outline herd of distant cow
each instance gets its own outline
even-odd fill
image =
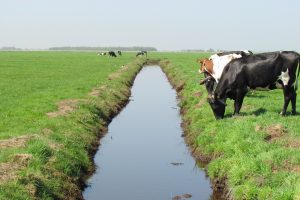
[[[220,119],[224,117],[227,97],[234,100],[234,115],[239,114],[244,98],[249,89],[264,88],[271,89],[282,88],[284,96],[284,104],[280,115],[286,115],[286,111],[290,101],[291,102],[292,110],[292,115],[296,114],[296,92],[298,85],[300,55],[298,53],[291,51],[285,51],[262,53],[254,54],[250,51],[246,50],[244,51],[234,51],[215,54],[207,58],[196,60],[200,65],[199,72],[204,74],[204,79],[200,81],[200,84],[204,84],[208,93],[208,101],[216,119]],[[298,73],[296,77],[297,66],[298,68]]]
[[[110,57],[117,57],[117,55],[118,54],[120,56],[122,56],[122,52],[121,51],[117,51],[117,54],[114,52],[115,51],[110,51],[106,52],[100,52],[96,54],[100,56],[104,56],[108,55]],[[145,51],[141,50],[143,51],[138,51],[136,55],[136,57],[141,56],[145,56],[143,55],[147,56],[147,51]]]

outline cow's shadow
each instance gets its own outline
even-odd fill
[[[264,114],[268,111],[266,109],[262,108],[257,108],[259,109],[249,112],[240,112],[240,114],[238,115],[234,115],[231,113],[225,114],[224,119],[227,118],[239,117],[246,116],[252,116],[250,115],[259,116]],[[288,111],[287,111],[285,116],[284,114],[284,117],[288,117],[299,116],[300,114],[300,112],[296,112],[296,114],[292,114],[292,112]],[[278,111],[278,115],[280,115],[279,113]]]
[[[248,113],[248,115],[253,115],[258,116],[263,114],[267,112],[267,110],[263,108],[259,108],[256,110]]]
[[[241,113],[237,115],[229,114],[231,113],[225,114],[224,119],[227,118],[237,117],[248,116],[252,115],[257,116],[263,115],[263,114],[267,112],[267,110],[263,108],[258,108],[257,110],[250,112],[239,112]]]
[[[265,98],[266,96],[261,94],[257,94],[256,93],[252,94],[247,94],[247,97],[250,98]]]

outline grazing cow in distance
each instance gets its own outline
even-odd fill
[[[147,51],[141,51],[144,55],[146,55],[147,58]]]
[[[250,55],[232,61],[226,66],[213,94],[208,100],[214,114],[217,119],[223,118],[226,105],[226,99],[229,98],[234,100],[234,114],[239,114],[244,98],[249,88],[254,89],[258,87],[267,87],[270,89],[276,89],[276,82],[279,82],[283,86],[284,100],[284,104],[280,114],[285,115],[289,103],[291,100],[292,108],[292,114],[296,114],[296,92],[300,66],[298,67],[300,56],[298,53],[291,51],[284,51],[282,52],[273,52]],[[298,68],[297,78],[296,76],[297,66]]]
[[[102,53],[98,53],[98,55],[104,56],[108,53],[104,52],[100,52]]]
[[[139,51],[136,55],[136,57],[146,55],[147,57],[147,51]]]
[[[122,56],[122,52],[120,50],[116,52],[119,54],[117,55]]]
[[[117,57],[116,53],[113,51],[109,51],[108,53],[110,57]]]

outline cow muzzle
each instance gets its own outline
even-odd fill
[[[221,99],[217,96],[213,94],[209,94],[208,97],[208,101],[213,104],[217,102],[218,102],[224,105],[225,106],[227,106],[226,102],[222,99]]]

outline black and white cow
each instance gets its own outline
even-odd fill
[[[222,75],[224,69],[227,64],[233,60],[239,58],[244,57],[248,55],[252,55],[253,54],[251,51],[247,50],[243,50],[241,51],[234,51],[222,52],[215,54],[211,55],[209,59],[202,59],[199,61],[197,61],[201,64],[201,68],[199,70],[200,73],[204,73],[205,79],[201,80],[200,84],[205,84],[208,94],[210,97],[212,95],[213,91]]]
[[[116,52],[119,54],[117,55],[122,56],[122,52],[120,50]]]
[[[251,55],[253,54],[253,52],[249,50],[243,50],[239,51],[227,51],[218,53],[215,55],[222,56],[232,54],[238,54],[242,56]]]
[[[116,53],[113,51],[109,51],[108,54],[110,57],[117,57]]]
[[[224,117],[224,115],[226,104],[226,99],[229,98],[234,100],[234,114],[239,114],[244,98],[249,88],[254,89],[258,87],[267,87],[270,89],[275,89],[276,82],[278,82],[282,85],[284,96],[284,104],[280,115],[285,115],[289,103],[291,100],[292,108],[292,114],[296,114],[296,99],[297,79],[299,75],[299,68],[297,78],[296,76],[296,72],[300,57],[298,53],[291,51],[284,51],[282,52],[275,52],[250,55],[234,60],[227,64],[212,96],[208,100],[216,118],[219,119]]]
[[[139,51],[136,55],[136,57],[144,55],[146,55],[147,58],[147,51]]]
[[[101,52],[97,53],[97,55],[105,56],[106,54],[106,52]]]

